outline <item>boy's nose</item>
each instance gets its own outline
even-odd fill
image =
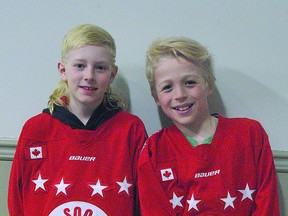
[[[84,76],[85,80],[90,81],[94,81],[95,79],[95,74],[93,69],[89,68],[88,67],[84,74],[85,78]]]
[[[187,93],[184,87],[175,87],[175,99],[178,100],[182,100],[187,98]]]

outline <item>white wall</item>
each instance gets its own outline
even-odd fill
[[[274,150],[288,150],[286,142],[288,138],[287,128],[288,116],[288,78],[287,74],[288,62],[288,0],[282,0],[200,0],[147,0],[143,1],[127,0],[94,0],[74,1],[70,0],[50,1],[16,1],[0,0],[0,24],[1,28],[0,43],[0,66],[1,72],[0,89],[0,137],[18,137],[23,123],[30,117],[41,112],[46,105],[49,96],[59,79],[56,68],[57,63],[60,58],[60,48],[63,36],[70,29],[79,23],[94,23],[108,30],[116,40],[118,50],[117,61],[120,71],[118,79],[115,85],[130,103],[130,111],[143,119],[149,134],[159,129],[161,125],[157,108],[150,95],[148,84],[145,77],[145,52],[153,39],[163,36],[186,36],[196,39],[207,47],[214,54],[217,83],[217,90],[212,99],[212,111],[216,111],[229,117],[244,116],[257,119],[262,123],[270,137],[271,145]]]

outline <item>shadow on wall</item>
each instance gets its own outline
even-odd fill
[[[217,87],[215,87],[214,92],[209,96],[208,100],[209,110],[211,114],[215,113],[219,114],[223,116],[226,116],[226,109],[224,105],[224,103],[221,96],[219,91]]]
[[[213,94],[209,96],[208,101],[209,109],[211,114],[216,113],[220,114],[224,116],[226,115],[226,111],[221,96],[216,86],[213,93]],[[172,121],[168,118],[159,106],[158,107],[158,112],[161,124],[162,127],[166,127],[166,128],[172,125]]]
[[[126,105],[126,111],[130,112],[131,110],[131,100],[129,88],[127,84],[127,81],[120,75],[122,74],[118,74],[115,79],[112,85],[113,92],[117,93],[124,101]]]

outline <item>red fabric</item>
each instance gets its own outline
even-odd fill
[[[139,153],[146,138],[146,132],[143,123],[139,118],[123,111],[121,111],[99,127],[96,131],[86,130],[75,130],[64,124],[50,115],[45,113],[39,115],[28,120],[23,129],[18,143],[11,171],[8,200],[9,211],[11,216],[56,215],[127,215],[131,216],[137,214],[136,183],[136,170]]]
[[[257,122],[253,120],[241,118],[226,118],[219,116],[219,122],[212,143],[200,145],[194,149],[174,124],[171,128],[161,130],[147,139],[145,146],[140,155],[138,166],[138,180],[141,212],[143,216],[182,215],[228,215],[279,216],[278,192],[276,174],[271,150],[267,135],[261,125]]]

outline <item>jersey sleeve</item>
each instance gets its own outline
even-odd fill
[[[139,124],[136,124],[136,125],[131,132],[132,141],[132,145],[136,147],[133,148],[135,149],[133,153],[133,163],[132,161],[133,166],[133,170],[136,188],[135,186],[134,196],[135,194],[134,200],[134,204],[135,208],[134,211],[134,215],[136,216],[140,215],[140,210],[139,197],[137,185],[138,178],[137,173],[137,166],[141,149],[142,149],[145,142],[147,138],[147,133],[144,125],[142,121],[139,121]]]
[[[261,143],[262,148],[261,149],[258,157],[257,174],[257,187],[258,189],[256,197],[255,196],[256,209],[252,215],[255,216],[279,216],[280,214],[278,196],[278,190],[276,173],[274,164],[272,151],[270,145],[268,137],[264,129],[260,126],[259,138],[257,137]]]
[[[9,215],[12,216],[20,216],[24,215],[23,202],[23,197],[22,190],[23,192],[22,183],[22,174],[21,176],[22,170],[22,165],[21,161],[23,160],[22,158],[24,154],[22,147],[23,145],[23,136],[24,132],[22,132],[26,129],[23,129],[22,131],[16,147],[16,151],[15,152],[11,170],[10,175],[8,190],[8,205]]]
[[[153,168],[149,151],[149,142],[146,142],[144,147],[140,155],[138,166],[138,184],[140,203],[140,210],[142,216],[170,216],[174,215],[173,209],[168,197],[167,196],[155,174]]]

